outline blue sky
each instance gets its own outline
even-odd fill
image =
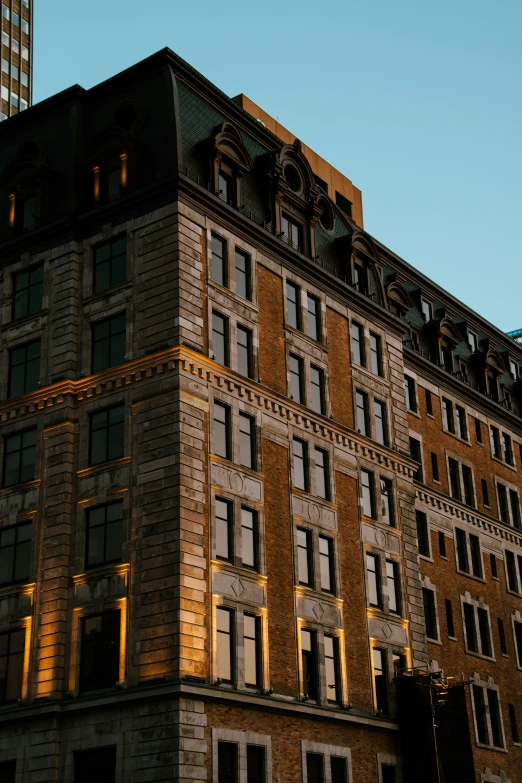
[[[522,211],[522,106],[520,95],[522,76],[522,3],[518,0],[430,0],[354,0],[238,2],[234,0],[188,2],[128,0],[35,0],[35,102],[76,83],[88,88],[168,45],[230,96],[245,93],[352,180],[362,190],[366,230],[504,331],[522,326],[519,230]]]

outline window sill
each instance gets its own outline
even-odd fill
[[[429,556],[423,555],[419,553],[419,558],[425,562],[434,563],[434,558],[431,556]]]
[[[13,485],[0,489],[0,496],[6,495],[23,491],[28,491],[39,486],[41,483],[41,479],[35,479],[28,481]],[[15,432],[11,434],[16,434],[16,430]]]
[[[508,659],[509,657],[510,656],[506,653],[501,653],[501,657]]]
[[[14,595],[33,593],[36,587],[36,583],[25,580],[26,581],[13,582],[0,586],[0,600],[8,597]]]
[[[457,641],[457,637],[455,636],[449,636],[448,634],[448,640],[455,641],[455,642]]]
[[[471,447],[471,442],[467,439],[462,438],[462,437],[457,434],[443,428],[443,433],[450,436],[459,442],[468,446]]]
[[[390,382],[384,377],[380,375],[373,373],[371,370],[364,366],[357,364],[352,361],[352,368],[358,372],[362,375],[368,378],[372,383],[376,381],[379,382],[388,387],[390,387]]]
[[[416,411],[410,410],[412,409],[407,408],[407,414],[411,415],[421,420],[421,415]]]
[[[466,654],[472,657],[477,658],[482,660],[496,663],[496,659],[494,657],[482,655],[481,653],[469,650],[465,645],[464,649]]]
[[[131,463],[131,457],[127,456],[101,463],[97,465],[87,467],[78,471],[77,474],[78,478],[82,478],[109,470],[113,470],[115,469]]]
[[[3,324],[0,331],[4,332],[12,328],[17,328],[21,326],[28,325],[32,321],[46,317],[49,313],[49,309],[47,308],[36,313],[30,314],[32,315],[23,316],[17,319],[13,319]],[[36,323],[35,326],[40,327]]]
[[[321,340],[316,340],[303,331],[294,327],[287,323],[285,323],[285,329],[289,334],[297,337],[304,340],[317,348],[327,353],[327,347],[325,343]],[[285,335],[285,339],[288,339],[288,335]]]
[[[440,480],[436,479],[432,479],[433,483],[433,484],[437,484],[437,485],[441,486],[442,482]]]
[[[460,575],[462,575],[472,579],[483,584],[486,584],[486,579],[483,577],[479,577],[473,574],[466,572],[463,571],[458,568],[456,568],[456,572]]]
[[[94,581],[102,578],[106,576],[113,576],[119,573],[127,573],[130,569],[130,564],[122,561],[109,564],[105,564],[97,566],[86,567],[83,573],[73,576],[72,579],[74,584],[84,584],[90,581]]]
[[[209,292],[211,291],[211,285],[215,290],[232,299],[236,302],[257,312],[259,309],[258,305],[252,301],[239,296],[236,292],[229,288],[218,283],[210,277],[208,278]],[[215,297],[209,296],[212,301],[216,302]],[[219,301],[218,304],[222,304]]]
[[[102,301],[115,294],[132,288],[133,282],[133,278],[130,279],[116,286],[102,290],[104,291],[92,293],[84,298],[83,303],[86,305],[96,302]]]
[[[427,413],[426,416],[431,419],[434,420],[435,420],[435,416],[433,414]]]
[[[439,555],[439,559],[447,561],[450,559],[448,557],[443,555]]]
[[[500,578],[497,576],[492,576],[492,579],[495,581],[500,582]]]
[[[506,754],[508,753],[507,749],[503,747],[499,747],[492,745],[488,745],[481,743],[477,741],[476,746],[483,749],[496,752],[501,752]]]
[[[429,637],[426,637],[428,643],[433,644],[440,646],[442,646],[442,642],[441,641],[437,639],[433,639]]]

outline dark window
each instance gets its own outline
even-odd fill
[[[215,361],[220,364],[227,367],[229,366],[229,319],[215,311],[212,311],[212,347]]]
[[[126,329],[126,319],[125,312],[112,317],[93,324],[92,329],[92,369],[93,373],[101,372],[111,367],[121,365],[125,359]]]
[[[380,560],[378,556],[367,552],[366,556],[368,583],[368,600],[370,605],[376,607],[381,608],[382,604],[380,580]]]
[[[411,436],[410,436],[409,440],[410,448],[410,453],[411,457],[414,461],[418,463],[418,467],[414,475],[414,480],[421,482],[423,481],[422,456],[421,442],[417,439]]]
[[[446,557],[446,544],[445,535],[443,531],[438,531],[439,554],[442,557]]]
[[[472,574],[482,579],[483,575],[482,559],[480,547],[480,540],[476,535],[469,533],[469,541],[471,557]]]
[[[417,412],[417,406],[415,390],[415,383],[414,379],[409,376],[405,375],[404,378],[404,383],[406,399],[406,405],[407,409],[413,412]]]
[[[435,603],[435,596],[433,591],[426,588],[422,588],[425,619],[426,625],[426,633],[428,638],[437,640],[438,638]]]
[[[217,623],[217,674],[218,678],[225,682],[231,682],[233,678],[234,667],[233,664],[233,619],[234,615],[233,611],[219,606],[216,611]]]
[[[120,611],[116,610],[82,618],[81,625],[80,691],[85,692],[114,686],[119,680],[120,634]]]
[[[514,490],[510,489],[509,492],[510,502],[512,517],[512,523],[515,528],[520,529],[521,527],[520,507],[518,493]]]
[[[480,686],[476,685],[472,685],[472,689],[475,709],[475,716],[476,720],[478,741],[482,744],[489,744],[489,736],[487,724],[485,700],[484,697],[484,689]]]
[[[330,497],[329,464],[328,452],[322,449],[316,447],[314,450],[315,463],[316,495],[329,501]]]
[[[522,623],[514,621],[514,627],[516,647],[517,657],[519,666],[522,667]]]
[[[388,600],[389,612],[400,613],[400,600],[399,577],[399,573],[398,564],[394,561],[386,561],[386,574],[387,578]]]
[[[499,642],[502,655],[507,655],[507,648],[505,632],[503,620],[501,618],[497,618],[498,629],[499,637]]]
[[[462,498],[461,487],[459,465],[457,461],[452,458],[448,458],[448,463],[450,483],[450,488],[451,496],[460,502]]]
[[[381,768],[381,783],[397,783],[396,767],[382,763]]]
[[[218,195],[221,200],[230,205],[234,204],[233,203],[233,180],[231,176],[220,169],[218,176]]]
[[[304,402],[304,371],[302,358],[290,353],[289,357],[290,375],[290,388],[293,399],[298,403],[303,404]]]
[[[283,213],[281,220],[281,238],[295,249],[301,252],[303,251],[302,234],[301,226],[288,216]]]
[[[265,783],[266,779],[266,751],[265,747],[256,745],[247,745],[247,779],[246,783]]]
[[[497,560],[495,555],[492,553],[490,553],[490,561],[491,573],[493,578],[498,578],[497,564]]]
[[[428,415],[433,415],[433,411],[432,398],[431,392],[427,389],[425,389],[425,391],[426,411]]]
[[[475,501],[472,470],[469,466],[462,464],[462,473],[464,488],[464,500],[467,505],[471,507],[475,507]]]
[[[450,599],[445,599],[445,607],[447,627],[447,632],[449,637],[455,637],[454,621],[453,618],[452,603]]]
[[[213,281],[223,286],[228,286],[228,276],[226,246],[226,241],[212,233],[211,245],[212,257],[211,275]]]
[[[237,248],[235,250],[235,272],[236,294],[246,300],[251,301],[252,299],[251,263],[251,256]]]
[[[450,432],[454,433],[455,430],[453,412],[453,406],[451,401],[443,397],[442,400],[442,411],[443,425],[444,429]]]
[[[126,264],[127,242],[126,237],[119,237],[96,247],[94,251],[94,292],[97,293],[113,287],[125,282],[126,278]]]
[[[508,709],[510,721],[512,740],[515,743],[519,743],[519,735],[516,716],[515,706],[512,704],[508,704]]]
[[[297,532],[298,573],[298,580],[301,585],[312,586],[313,578],[312,540],[312,535],[310,531],[298,527]]]
[[[478,644],[476,624],[475,615],[475,611],[473,605],[466,603],[463,604],[464,614],[464,622],[465,626],[468,650],[472,652],[478,652]]]
[[[391,480],[381,476],[380,481],[381,505],[381,521],[385,524],[392,526],[394,526],[395,518],[394,514],[393,491],[393,485]]]
[[[506,487],[503,484],[497,483],[497,487],[499,510],[499,517],[504,523],[509,524],[510,522],[509,512]]]
[[[343,195],[336,191],[335,194],[335,202],[339,207],[348,217],[352,218],[352,203]]]
[[[432,304],[425,299],[421,299],[421,309],[425,322],[428,322],[432,320]]]
[[[492,735],[492,744],[496,747],[504,747],[501,723],[499,700],[497,691],[489,688],[487,690],[489,711]]]
[[[307,777],[308,783],[324,783],[324,758],[322,754],[308,753],[306,754],[307,772]]]
[[[376,436],[376,441],[382,445],[388,446],[388,436],[386,418],[386,407],[385,403],[374,399],[374,412]]]
[[[347,783],[347,763],[346,758],[333,756],[331,758],[331,783]]]
[[[257,568],[257,531],[258,527],[257,518],[257,513],[251,509],[242,507],[241,512],[241,528],[242,550],[242,565],[253,568]]]
[[[33,391],[38,387],[40,376],[40,366],[41,344],[40,340],[22,345],[10,350],[9,355],[9,398],[13,398]]]
[[[487,482],[485,479],[481,479],[482,495],[483,499],[483,503],[485,506],[489,506],[489,496]]]
[[[287,313],[288,323],[290,326],[300,330],[302,329],[301,318],[300,295],[300,288],[294,283],[287,281],[286,287],[287,293]]]
[[[455,529],[457,552],[457,567],[461,572],[470,573],[468,554],[466,537],[466,533],[461,529],[457,528]]]
[[[334,559],[333,540],[324,536],[319,536],[320,573],[320,582],[321,590],[331,593],[334,592],[335,577],[334,572]]]
[[[514,462],[512,443],[511,437],[506,433],[502,433],[503,444],[504,458],[507,464],[513,466]]]
[[[119,405],[90,414],[90,457],[89,464],[92,466],[124,457],[124,405]]]
[[[20,698],[22,693],[23,671],[23,664],[25,641],[25,630],[18,629],[0,634],[0,704],[12,702]]]
[[[381,340],[379,336],[370,332],[370,363],[372,372],[377,375],[382,376],[382,363]]]
[[[368,282],[367,271],[365,267],[360,264],[354,263],[354,285],[355,289],[364,295],[368,295]]]
[[[18,273],[14,276],[13,285],[13,320],[34,314],[42,310],[43,290],[43,266],[39,266],[32,269]]]
[[[489,625],[487,610],[480,607],[477,610],[479,631],[482,655],[491,657],[492,653]]]
[[[230,419],[230,407],[221,403],[216,401],[214,404],[214,453],[228,460],[232,459],[231,446]]]
[[[418,541],[419,554],[426,557],[430,557],[430,539],[426,513],[416,510],[416,522]]]
[[[386,668],[387,664],[386,651],[374,647],[373,652],[373,672],[374,684],[375,702],[376,710],[385,714],[388,714],[388,678]]]
[[[320,300],[316,297],[308,293],[307,298],[308,331],[308,335],[315,340],[320,341],[321,339],[321,317]]]
[[[438,459],[437,454],[431,452],[431,461],[432,473],[432,477],[434,481],[439,481],[439,474]]]
[[[29,522],[13,526],[0,528],[0,586],[12,583],[28,581],[30,570],[31,542],[32,524]]]
[[[374,475],[372,472],[362,469],[361,474],[362,498],[363,514],[368,517],[374,519],[376,518],[375,497],[375,492]]]
[[[218,783],[238,783],[238,745],[234,743],[224,742],[219,741],[218,744]]]
[[[357,390],[356,393],[356,415],[358,432],[363,435],[369,437],[370,434],[368,408],[368,395],[364,392]]]
[[[482,437],[481,424],[480,420],[476,419],[474,419],[475,423],[475,429],[476,439],[477,443],[482,443]]]
[[[306,491],[309,489],[308,474],[308,448],[306,442],[294,437],[293,442],[294,470],[294,486],[299,489]]]
[[[122,560],[123,528],[123,502],[119,501],[90,509],[87,513],[87,537],[86,566],[91,567]]]
[[[312,393],[311,405],[312,409],[317,413],[322,415],[326,415],[325,393],[325,378],[323,370],[310,364],[311,391]]]
[[[16,760],[9,761],[0,763],[0,780],[4,783],[15,783],[16,779],[16,768],[17,764]]]
[[[99,783],[113,783],[116,779],[116,747],[112,746],[79,751],[74,753],[74,783],[91,783],[95,780]]]
[[[465,409],[457,405],[456,410],[457,433],[462,439],[466,440],[468,439],[467,424],[467,418]]]
[[[239,417],[240,431],[240,457],[239,461],[242,466],[256,470],[255,439],[255,422],[252,416],[240,413]]]
[[[498,428],[491,426],[490,429],[490,442],[491,444],[492,456],[502,460],[502,452],[500,438],[500,434]]]
[[[4,487],[10,487],[28,481],[32,481],[35,476],[36,450],[36,428],[34,428],[5,437],[4,442]]]
[[[301,629],[302,660],[303,686],[303,693],[305,697],[314,700],[318,698],[317,683],[317,648],[316,632],[305,629]]]
[[[325,667],[327,699],[330,702],[340,702],[340,696],[338,638],[324,634]]]
[[[353,358],[353,362],[361,366],[365,366],[364,334],[363,327],[352,320],[351,331],[351,341]]]
[[[245,327],[238,325],[237,328],[237,369],[240,374],[251,379],[253,376],[253,363],[252,348],[253,340],[252,331]]]
[[[252,687],[259,687],[260,681],[260,642],[261,638],[260,627],[260,618],[249,614],[244,613],[244,651],[245,673],[245,685]]]
[[[506,562],[508,581],[508,585],[509,589],[515,592],[519,591],[518,585],[518,581],[516,569],[515,558],[512,552],[507,549],[505,553],[506,557]]]
[[[233,507],[231,502],[220,498],[216,498],[215,512],[216,524],[216,558],[227,561],[231,561],[233,557],[232,512],[233,514]]]

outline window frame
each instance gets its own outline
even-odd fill
[[[126,234],[119,234],[107,240],[94,244],[91,249],[92,257],[92,265],[91,288],[93,295],[105,294],[105,293],[120,285],[129,282],[128,274],[129,252],[130,242]],[[97,269],[100,264],[105,262],[97,262],[96,258],[98,251],[109,245],[110,251],[108,262],[109,268],[109,285],[104,288],[98,288],[97,283]],[[124,256],[124,279],[118,282],[113,282],[113,260]],[[113,247],[124,238],[125,246],[123,252],[118,255],[113,255]]]
[[[88,463],[89,467],[97,467],[101,465],[105,465],[111,462],[119,460],[125,457],[127,436],[126,406],[124,402],[117,402],[110,405],[88,411]],[[93,417],[102,413],[106,413],[109,418],[111,411],[121,408],[123,412],[122,422],[118,421],[110,425],[107,417],[105,451],[107,459],[95,462],[93,462],[93,433],[104,429],[101,427],[93,431]],[[123,431],[121,454],[108,460],[109,452],[109,442],[110,426],[116,426],[121,424]]]

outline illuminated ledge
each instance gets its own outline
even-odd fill
[[[122,457],[122,458],[103,463],[77,471],[77,477],[82,478],[102,472],[105,472],[109,470],[114,470],[131,463],[131,456]]]
[[[105,566],[98,568],[93,568],[72,577],[73,583],[75,586],[88,583],[90,581],[96,580],[110,576],[122,576],[126,577],[130,570],[130,563],[118,563]]]

